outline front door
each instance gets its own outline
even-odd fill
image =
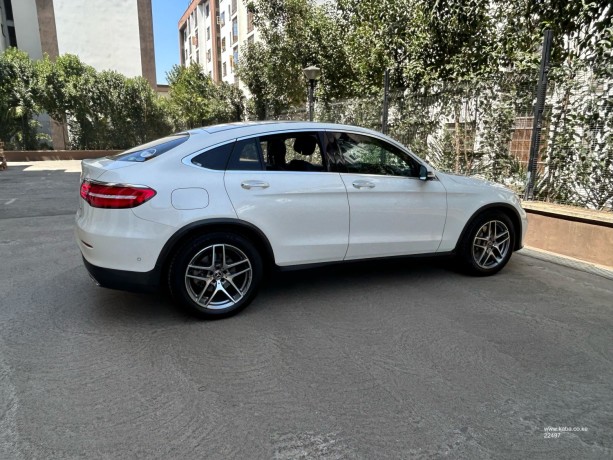
[[[350,235],[346,260],[374,257],[431,253],[436,252],[440,244],[445,224],[447,207],[445,189],[438,179],[423,181],[418,178],[420,162],[399,148],[381,139],[351,132],[329,132],[327,149],[339,155],[346,168],[341,177],[347,189],[350,211]]]

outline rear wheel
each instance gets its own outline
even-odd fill
[[[470,225],[461,243],[458,253],[461,262],[468,273],[479,276],[493,275],[502,269],[510,259],[515,242],[515,230],[512,222],[505,214],[496,212],[479,215]]]
[[[227,317],[237,313],[248,305],[254,298],[261,281],[263,264],[260,254],[249,241],[240,235],[219,233],[214,233],[191,240],[178,251],[171,264],[169,272],[169,287],[174,298],[190,313],[202,318],[210,319]]]

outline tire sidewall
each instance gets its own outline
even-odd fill
[[[176,253],[171,263],[168,275],[168,283],[171,294],[187,312],[196,316],[207,319],[220,319],[234,315],[246,307],[256,295],[261,283],[263,268],[262,256],[251,242],[241,235],[225,233],[212,233],[208,235],[196,237],[185,243]],[[194,302],[190,296],[185,285],[185,274],[187,266],[194,256],[203,249],[214,244],[225,244],[233,246],[241,250],[250,261],[252,270],[251,284],[247,292],[241,300],[232,306],[222,309],[207,309]]]

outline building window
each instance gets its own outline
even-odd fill
[[[236,17],[232,22],[232,43],[236,43],[238,40],[238,21]]]
[[[226,41],[225,36],[223,39],[222,37],[221,44],[221,48],[222,52],[225,52],[226,50]]]
[[[222,27],[225,25],[225,12],[221,12],[220,19],[220,23]]]
[[[212,57],[211,56],[211,49],[208,49],[207,52],[207,62],[211,62]]]
[[[253,20],[254,22],[254,16],[253,12],[249,11],[247,14],[247,31],[248,33],[254,30],[254,25]]]
[[[197,28],[198,24],[197,15],[198,17],[197,12],[197,10],[195,10],[193,14],[194,22],[194,27]]]
[[[16,36],[15,27],[13,26],[8,26],[8,28],[9,47],[17,47],[17,43]]]
[[[11,0],[4,0],[4,7],[7,21],[13,21],[14,19],[12,5]]]
[[[210,27],[207,27],[206,33],[207,41],[210,40],[211,36],[210,31]]]
[[[208,2],[205,8],[205,15],[208,19],[210,12],[209,5]]]
[[[226,64],[225,61],[222,65],[222,75],[224,78],[227,74],[227,71]]]
[[[237,11],[237,0],[232,0],[232,14],[235,14]]]
[[[233,61],[236,66],[238,64],[239,54],[238,50],[238,46],[236,46],[233,51]]]

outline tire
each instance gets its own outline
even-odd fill
[[[172,296],[189,314],[206,319],[217,319],[229,317],[239,312],[253,300],[261,283],[263,268],[263,263],[261,255],[250,241],[240,235],[224,233],[213,233],[192,239],[182,246],[174,256],[168,272],[168,284]]]
[[[475,276],[490,276],[500,271],[508,262],[512,254],[515,243],[515,228],[510,218],[502,212],[490,212],[478,216],[470,223],[458,249],[458,257],[464,271]]]

